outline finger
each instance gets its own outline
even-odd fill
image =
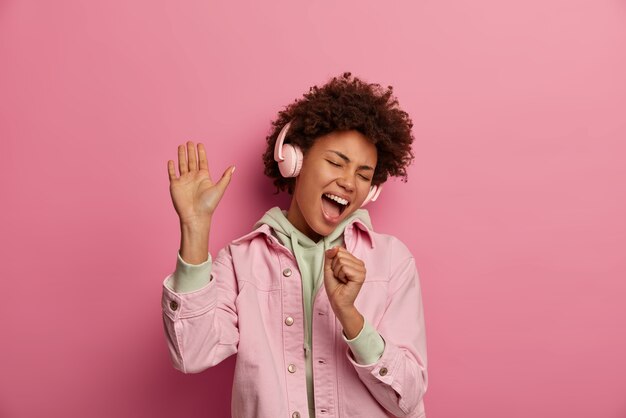
[[[338,252],[337,256],[335,258],[339,260],[345,260],[345,262],[350,264],[354,266],[357,270],[365,272],[365,263],[360,259],[355,256],[351,253],[346,250],[345,248],[341,247]]]
[[[225,170],[222,176],[218,182],[217,184],[220,189],[222,189],[222,194],[230,182],[232,177],[232,175],[235,170],[235,166],[233,165]]]
[[[343,253],[339,250],[337,254],[334,258],[332,262],[332,265],[333,269],[338,263],[345,263],[350,264],[356,266],[358,266],[361,262],[360,260],[348,253]]]
[[[333,267],[333,275],[337,278],[339,279],[340,277],[345,279],[345,271],[343,275],[340,275],[345,266],[344,264],[338,263]]]
[[[335,263],[332,266],[333,271],[338,271],[341,266],[349,267],[356,273],[364,275],[366,271],[363,262],[355,258],[353,259],[344,257],[342,258],[338,255],[334,260],[340,260]]]
[[[348,283],[350,281],[344,276],[340,277],[336,277],[336,280],[342,284],[344,285]]]
[[[356,259],[345,247],[341,246],[337,247],[336,247],[338,251],[337,252],[337,256],[340,256],[346,258],[352,258]]]
[[[208,163],[205,149],[203,144],[199,142],[198,147],[199,167],[200,170],[208,170]],[[209,174],[209,178],[210,180],[210,176]]]
[[[168,160],[168,173],[170,182],[176,179],[175,165],[174,161],[170,160]]]
[[[338,250],[335,256],[332,260],[332,268],[334,269],[337,265],[341,261],[342,257],[340,253],[342,252]]]
[[[355,273],[352,267],[351,266],[343,265],[339,265],[335,271],[334,269],[334,276],[340,281],[345,284],[345,283],[349,282],[351,277],[354,277],[354,273]]]
[[[188,140],[187,145],[187,149],[188,163],[189,171],[196,171],[197,169],[197,165],[196,150],[193,142]]]
[[[365,280],[365,272],[359,269],[352,266],[341,266],[344,267],[340,270],[339,274],[345,276],[347,283],[348,281],[362,285]]]
[[[330,276],[331,276],[337,281],[345,285],[348,281],[347,276],[346,278],[345,272],[342,272],[342,266],[337,266],[339,267],[333,268],[330,272]]]
[[[178,154],[179,172],[181,176],[187,173],[188,171],[184,145],[179,145],[178,150]]]
[[[325,273],[333,271],[332,270],[332,263],[333,259],[336,254],[337,250],[335,249],[338,247],[334,247],[325,251],[324,256],[325,254],[324,263],[324,269]]]
[[[365,275],[365,271],[360,266],[350,263],[340,263],[335,267],[333,268],[333,272],[338,275],[342,268],[343,268],[344,273],[348,268],[351,273],[361,275]]]

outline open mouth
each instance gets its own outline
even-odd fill
[[[322,205],[324,212],[328,215],[333,218],[340,216],[345,210],[349,203],[348,201],[339,197],[329,193],[322,194]]]

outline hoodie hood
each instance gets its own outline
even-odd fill
[[[293,252],[293,244],[309,248],[324,244],[326,250],[336,245],[336,241],[343,241],[343,234],[347,225],[356,219],[360,219],[371,231],[372,227],[368,211],[365,209],[358,209],[339,223],[335,229],[327,236],[323,237],[317,243],[293,226],[287,218],[287,211],[282,210],[278,207],[273,207],[265,213],[261,219],[254,224],[253,230],[264,224],[268,225],[279,240]],[[297,237],[297,240],[292,239]]]

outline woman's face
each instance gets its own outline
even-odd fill
[[[295,227],[316,242],[323,236],[329,235],[339,223],[361,206],[370,190],[371,182],[377,162],[377,151],[375,146],[363,135],[357,131],[336,131],[318,138],[304,156],[302,168],[296,180],[294,191],[287,218]],[[332,200],[340,200],[344,205]]]

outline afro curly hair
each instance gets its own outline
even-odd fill
[[[296,179],[282,177],[274,157],[274,147],[281,128],[291,120],[291,124],[286,142],[300,146],[304,155],[318,138],[335,131],[354,130],[359,132],[375,145],[377,150],[377,163],[372,181],[373,186],[384,183],[389,176],[403,176],[402,181],[407,182],[406,167],[415,159],[410,146],[414,139],[411,129],[413,124],[408,114],[400,109],[392,87],[382,88],[379,84],[367,83],[345,71],[341,76],[333,78],[322,87],[314,86],[300,100],[296,100],[279,113],[277,119],[272,122],[273,128],[266,138],[267,147],[263,157],[266,175],[274,180],[273,184],[277,187],[277,192],[287,190],[289,194],[293,194]]]

